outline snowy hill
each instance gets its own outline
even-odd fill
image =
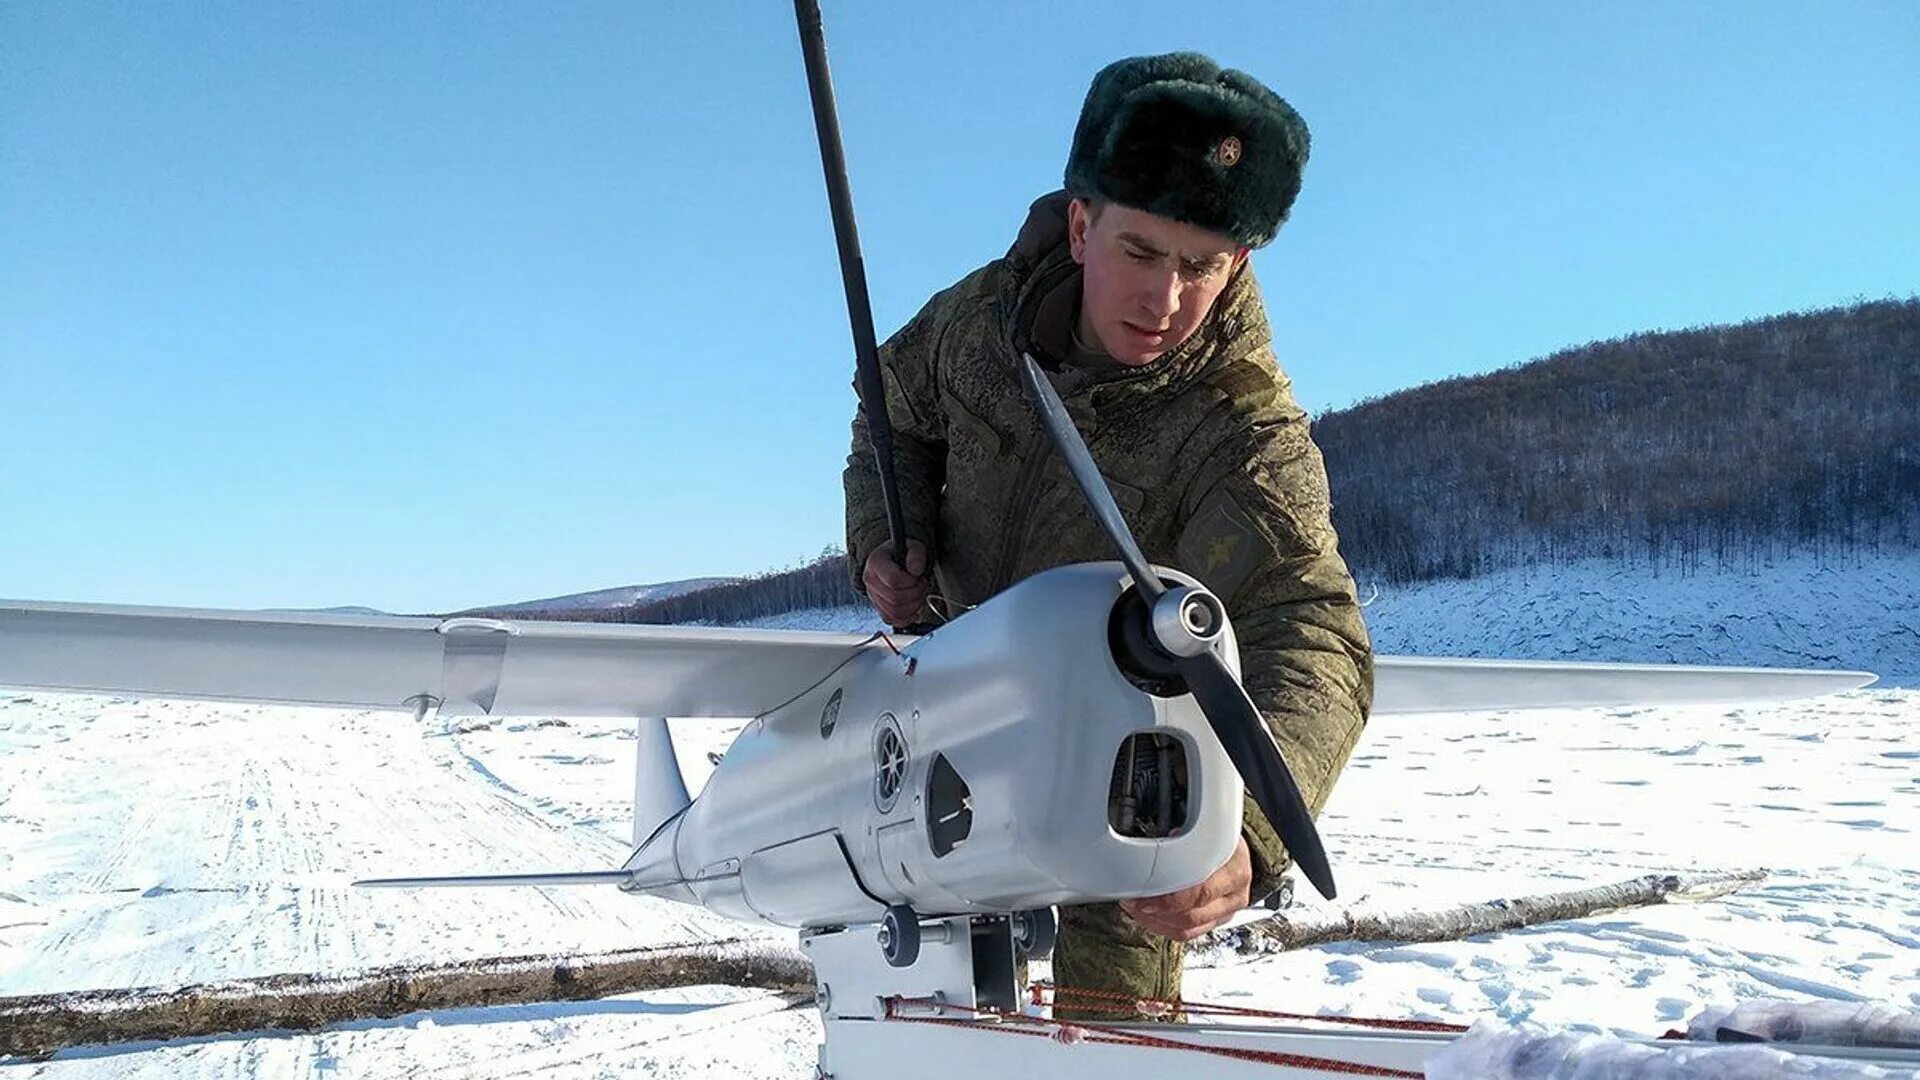
[[[497,615],[531,616],[542,615],[576,615],[581,613],[633,607],[637,604],[665,599],[735,580],[723,577],[704,577],[664,583],[624,586],[540,599],[469,609],[459,614],[473,614],[481,612]]]
[[[1880,673],[1883,685],[1920,685],[1920,552],[1898,552],[1823,562],[1807,555],[1683,572],[1596,558],[1568,566],[1513,569],[1467,579],[1378,588],[1361,583],[1377,651],[1392,654],[1858,669]],[[796,611],[744,624],[764,628],[870,631],[884,628],[870,609],[851,607]]]

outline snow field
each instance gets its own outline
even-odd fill
[[[1605,884],[1652,872],[1769,868],[1767,882],[1719,900],[1642,909],[1456,943],[1409,946],[1336,944],[1280,955],[1197,954],[1189,961],[1187,996],[1294,1011],[1471,1021],[1493,1017],[1633,1035],[1659,1034],[1707,1005],[1758,996],[1879,1002],[1920,1010],[1920,764],[1920,690],[1871,689],[1808,702],[1737,708],[1570,710],[1381,718],[1368,730],[1321,820],[1346,905],[1400,910]],[[609,868],[625,857],[631,827],[632,727],[607,720],[414,721],[396,715],[0,692],[0,995],[114,986],[169,985],[289,971],[343,971],[400,963],[788,935],[601,888],[393,892],[350,889],[354,877]],[[1920,556],[1880,556],[1825,568],[1806,560],[1677,576],[1598,563],[1384,591],[1372,597],[1369,620],[1380,652],[1867,668],[1920,684]],[[694,988],[601,1001],[419,1014],[309,1034],[271,1034],[71,1051],[45,1063],[0,1063],[0,1078],[284,1076],[810,1077],[819,1029],[813,1012],[757,990]],[[673,730],[690,789],[697,790],[738,725],[680,721]],[[762,625],[839,630],[881,628],[864,609],[794,613]]]
[[[1607,883],[1654,871],[1771,868],[1766,884],[1721,900],[1638,910],[1460,943],[1392,947],[1345,944],[1254,958],[1218,950],[1190,962],[1188,996],[1282,1009],[1456,1020],[1496,1017],[1653,1035],[1711,1003],[1756,996],[1882,1001],[1920,1009],[1920,872],[1911,853],[1920,814],[1920,754],[1908,749],[1920,692],[1866,690],[1812,702],[1755,707],[1466,714],[1378,721],[1365,737],[1322,819],[1346,903],[1396,910]],[[599,867],[624,855],[632,734],[619,722],[414,723],[403,717],[53,695],[0,697],[0,993],[195,981],[255,974],[768,934],[692,910],[597,889],[369,892],[346,887],[353,876]],[[712,988],[589,1002],[417,1015],[316,1034],[202,1040],[155,1049],[96,1048],[6,1070],[17,1077],[293,1075],[808,1076],[818,1028],[812,1013],[760,992]],[[696,789],[732,725],[676,723],[676,743]]]

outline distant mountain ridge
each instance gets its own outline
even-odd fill
[[[1775,316],[1734,325],[1645,334],[1581,346],[1503,371],[1443,380],[1326,414],[1314,423],[1314,436],[1325,456],[1342,550],[1358,575],[1401,583],[1476,575],[1507,567],[1562,564],[1593,557],[1692,565],[1803,552],[1920,549],[1920,297]]]
[[[703,577],[663,583],[622,586],[560,596],[467,609],[452,614],[464,616],[501,618],[543,616],[561,618],[590,616],[612,611],[632,610],[687,594],[723,586],[739,579],[724,577]]]

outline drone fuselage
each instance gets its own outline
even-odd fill
[[[998,913],[1169,892],[1198,883],[1229,859],[1242,816],[1242,784],[1191,697],[1149,694],[1121,675],[1108,640],[1108,615],[1130,582],[1118,563],[1069,566],[1034,576],[896,654],[868,649],[798,697],[750,722],[729,749],[699,796],[628,859],[629,889],[691,902],[738,919],[807,928],[876,922],[889,905],[931,914]],[[1221,646],[1237,667],[1230,633]]]

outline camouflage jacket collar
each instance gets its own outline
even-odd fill
[[[1003,263],[1005,271],[999,293],[1001,321],[1011,358],[1029,351],[1045,366],[1057,369],[1065,357],[1074,319],[1078,318],[1081,273],[1067,240],[1067,193],[1057,190],[1036,200]],[[1244,264],[1190,340],[1151,363],[1137,368],[1119,366],[1088,381],[1088,386],[1125,386],[1130,393],[1151,394],[1163,389],[1181,388],[1201,378],[1208,370],[1269,344],[1270,335],[1260,294],[1249,265]]]

